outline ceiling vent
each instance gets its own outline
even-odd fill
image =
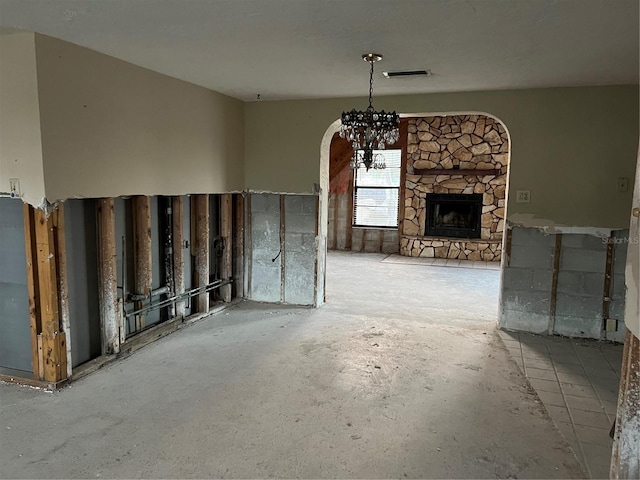
[[[426,70],[412,70],[390,71],[383,71],[383,75],[388,78],[405,77],[425,77],[433,75],[430,70]]]

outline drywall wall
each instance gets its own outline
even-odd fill
[[[0,34],[0,193],[10,193],[10,178],[18,178],[23,200],[35,205],[40,204],[45,196],[37,83],[34,34],[29,33]]]
[[[531,204],[515,203],[515,196],[509,197],[508,214],[510,220],[532,226],[561,225],[613,228],[628,228],[628,211],[631,201],[631,189],[622,193],[617,192],[617,179],[623,177],[633,182],[638,144],[638,85],[624,86],[561,88],[380,97],[374,99],[375,107],[413,115],[444,113],[487,113],[497,117],[507,126],[511,141],[510,190],[531,190]],[[366,99],[345,98],[316,100],[257,102],[245,104],[245,184],[248,189],[281,192],[311,192],[321,177],[320,158],[326,131],[343,110],[366,106]]]
[[[49,201],[75,197],[101,197],[137,194],[168,195],[238,191],[243,189],[243,107],[240,101],[57,39],[37,34],[35,38],[46,196]]]

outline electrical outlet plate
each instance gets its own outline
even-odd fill
[[[607,318],[606,321],[606,331],[609,332],[615,332],[618,330],[617,325],[617,320],[612,318]]]
[[[20,187],[20,183],[18,178],[10,178],[9,180],[10,188],[9,193],[12,198],[21,196]]]
[[[620,193],[625,193],[628,191],[629,187],[629,178],[625,177],[619,177],[617,181],[617,192]]]
[[[530,203],[530,191],[528,190],[517,190],[516,195],[516,203]]]

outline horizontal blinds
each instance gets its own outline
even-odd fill
[[[399,195],[399,188],[372,188],[360,187],[355,189],[354,208],[354,225],[361,226],[384,227],[397,227],[397,222]]]
[[[398,215],[401,157],[401,150],[375,150],[373,155],[384,155],[385,169],[378,169],[372,168],[368,172],[364,166],[360,166],[355,173],[354,206],[354,214],[353,223],[357,226],[386,227],[397,227],[398,221]]]

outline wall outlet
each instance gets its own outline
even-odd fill
[[[516,203],[530,203],[530,191],[528,190],[517,190],[516,195]]]
[[[629,187],[629,178],[625,177],[619,177],[617,181],[617,192],[620,193],[625,193],[628,191]]]
[[[18,178],[10,178],[9,181],[10,185],[10,189],[9,191],[10,195],[12,198],[19,197],[21,196],[20,187],[20,183]]]
[[[609,332],[616,332],[618,329],[618,323],[616,319],[608,318],[606,320],[606,331]]]

